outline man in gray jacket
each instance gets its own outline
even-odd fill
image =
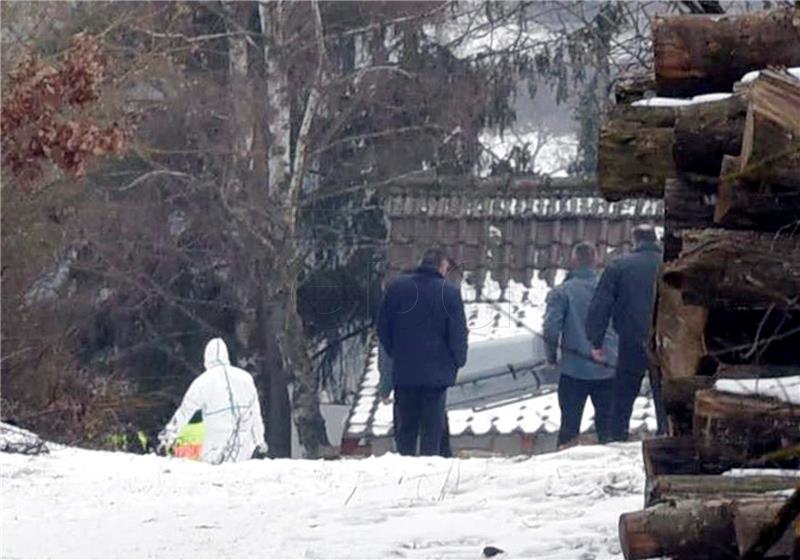
[[[587,398],[591,397],[595,412],[595,426],[599,442],[604,444],[611,439],[610,425],[617,346],[616,336],[610,328],[603,346],[606,358],[604,364],[594,361],[591,353],[592,347],[586,333],[585,325],[590,303],[598,282],[596,267],[596,251],[592,244],[583,241],[574,247],[572,255],[572,269],[564,282],[550,291],[546,300],[546,311],[543,324],[543,332],[548,362],[559,365],[560,374],[558,390],[559,405],[561,410],[561,423],[558,438],[559,447],[570,443],[578,437],[583,413]],[[558,362],[558,349],[560,345],[562,359]]]

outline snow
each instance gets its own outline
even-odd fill
[[[724,476],[740,477],[757,476],[775,476],[796,477],[800,478],[800,470],[786,469],[742,469],[738,468],[736,469],[732,469],[723,473]]]
[[[632,102],[632,106],[645,107],[677,107],[686,106],[703,103],[721,101],[729,98],[734,94],[723,92],[698,95],[691,98],[687,98],[653,97]]]
[[[642,509],[644,479],[639,442],[604,446],[580,446],[561,452],[527,458],[480,458],[462,459],[383,457],[334,461],[266,460],[214,466],[186,460],[61,448],[39,457],[0,454],[0,477],[4,494],[0,508],[3,532],[0,554],[3,558],[37,557],[124,558],[168,557],[393,558],[481,558],[482,547],[492,545],[507,551],[501,558],[530,558],[558,560],[621,558],[616,527],[620,513]]]
[[[533,156],[532,167],[533,172],[555,177],[566,177],[569,164],[576,159],[578,151],[578,140],[576,134],[566,134],[558,135],[552,134],[543,126],[528,126],[518,130],[515,126],[501,134],[494,130],[487,130],[480,134],[479,141],[491,155],[482,162],[480,173],[487,177],[491,170],[491,165],[496,159],[507,160],[512,154],[513,147],[526,148],[529,155]]]
[[[743,83],[749,83],[755,80],[760,76],[761,70],[757,70],[746,73],[741,79],[740,82]],[[793,67],[786,70],[789,74],[798,79],[800,79],[800,67]]]
[[[714,387],[718,391],[740,395],[751,395],[775,399],[796,405],[800,405],[800,376],[791,376],[793,377],[750,379],[725,379],[716,381]]]

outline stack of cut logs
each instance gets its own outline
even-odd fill
[[[698,15],[655,18],[653,25],[655,75],[621,79],[615,91],[618,104],[609,113],[600,134],[598,181],[605,198],[663,197],[665,205],[664,264],[659,280],[651,363],[661,379],[670,435],[645,441],[643,447],[647,484],[644,510],[620,517],[620,538],[625,558],[800,558],[800,479],[796,470],[800,463],[800,394],[756,396],[753,391],[737,391],[721,380],[737,379],[735,385],[754,387],[754,380],[781,378],[779,385],[800,374],[800,56],[800,9],[784,9],[737,15]],[[800,392],[800,385],[786,384],[788,391]]]

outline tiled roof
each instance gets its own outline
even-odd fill
[[[415,193],[389,196],[385,202],[385,212],[390,218],[417,217],[441,217],[449,219],[470,218],[543,218],[547,219],[568,218],[621,219],[627,218],[638,218],[660,219],[663,214],[663,201],[659,199],[632,199],[615,202],[609,202],[599,196],[570,194],[566,195],[555,193],[542,196],[500,196],[496,194],[488,196],[481,196],[473,194],[443,195],[419,195]]]
[[[568,267],[571,248],[579,241],[590,241],[597,245],[601,259],[609,254],[629,250],[631,229],[641,223],[661,224],[663,217],[663,204],[661,200],[639,199],[611,203],[591,194],[543,194],[495,193],[484,196],[469,192],[433,194],[413,191],[387,195],[383,202],[389,225],[389,234],[387,258],[390,277],[417,261],[425,249],[435,244],[446,248],[467,271],[480,272],[489,270],[502,286],[512,279],[528,285],[534,272]]]

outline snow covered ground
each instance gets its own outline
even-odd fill
[[[334,461],[282,460],[253,461],[216,467],[186,460],[61,448],[37,457],[0,453],[2,492],[2,530],[0,552],[2,558],[280,557],[285,558],[481,558],[484,546],[492,545],[506,551],[500,558],[524,558],[578,560],[621,558],[617,537],[617,520],[621,513],[642,508],[644,479],[638,442],[605,446],[585,446],[536,457],[461,459],[383,457]]]

